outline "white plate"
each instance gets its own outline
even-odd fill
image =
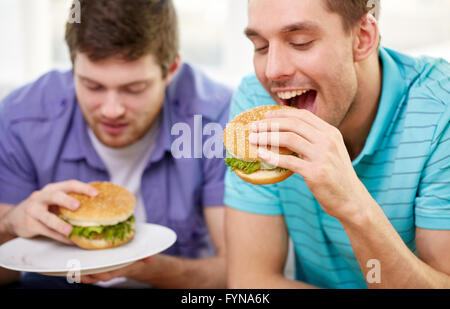
[[[159,253],[165,250],[175,243],[176,239],[176,233],[167,227],[152,224],[136,223],[135,228],[136,232],[134,238],[129,242],[121,246],[114,248],[102,250],[85,250],[75,246],[66,245],[49,239],[39,238],[30,239],[18,238],[12,240],[0,246],[0,267],[18,271],[39,273],[52,276],[66,276],[69,272],[73,274],[79,271],[81,275],[85,275],[105,272],[124,267],[136,261]]]

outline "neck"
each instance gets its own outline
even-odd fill
[[[347,149],[352,160],[354,160],[362,151],[375,119],[378,109],[382,87],[382,65],[377,54],[373,54],[371,57],[363,62],[356,64],[356,71],[358,82],[358,90],[354,101],[350,109],[345,118],[339,127],[344,139]]]

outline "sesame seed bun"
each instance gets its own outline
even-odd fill
[[[266,113],[273,110],[286,109],[296,109],[288,106],[282,106],[272,105],[270,106],[261,106],[245,111],[238,115],[230,122],[226,126],[223,136],[224,145],[227,150],[234,158],[248,162],[255,162],[262,161],[257,157],[258,146],[249,143],[248,137],[252,131],[252,123],[256,121],[264,120]],[[261,185],[274,184],[282,181],[293,175],[293,171],[276,169],[274,170],[266,170],[262,169],[250,174],[246,174],[243,170],[235,169],[234,171],[236,175],[246,182],[257,185]],[[283,147],[278,148],[267,146],[268,150],[281,155],[288,155],[295,154],[290,150]]]
[[[103,226],[114,225],[126,220],[133,214],[135,206],[135,196],[124,187],[107,182],[93,182],[88,185],[90,185],[98,190],[99,194],[94,197],[73,193],[69,193],[68,195],[80,201],[80,206],[76,211],[72,211],[66,208],[60,207],[60,213],[63,219],[67,220],[70,224],[83,227],[94,226]]]
[[[249,143],[248,138],[252,131],[251,124],[256,121],[264,120],[266,113],[273,110],[286,109],[296,109],[292,107],[272,105],[274,106],[261,106],[245,111],[238,115],[230,122],[226,126],[223,136],[224,145],[228,152],[235,158],[249,162],[255,162],[260,161],[257,155],[258,146]],[[283,155],[288,155],[294,153],[290,150],[283,147],[276,148],[267,146],[267,149]]]

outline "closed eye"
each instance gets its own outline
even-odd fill
[[[83,78],[82,80],[81,78],[81,82],[88,90],[93,91],[100,91],[104,89],[104,87],[100,84],[93,82],[92,82],[88,80]]]
[[[91,91],[100,91],[104,90],[104,87],[100,85],[85,85],[87,86],[85,87]]]
[[[257,48],[255,48],[255,52],[262,52],[268,49],[268,45],[263,47]]]
[[[139,83],[137,84],[131,85],[124,88],[123,91],[130,94],[139,94],[143,92],[149,87],[149,83]]]
[[[307,47],[313,43],[315,41],[309,41],[311,42],[301,43],[299,44],[291,43],[292,46],[298,48],[303,48]]]

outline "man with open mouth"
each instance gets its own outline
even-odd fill
[[[225,203],[228,207],[226,219],[229,287],[237,288],[450,288],[450,155],[450,65],[444,60],[425,57],[416,59],[385,48],[380,43],[380,35],[377,19],[380,1],[356,0],[250,0],[248,26],[244,32],[254,46],[254,74],[245,78],[233,98],[230,119],[247,110],[263,105],[291,106],[297,109],[283,109],[269,112],[263,120],[254,123],[248,142],[259,146],[258,157],[265,163],[292,171],[296,174],[276,185],[256,186],[245,182],[229,171],[226,177]],[[296,271],[294,281],[283,276],[283,268],[287,255],[289,237],[294,245]],[[300,156],[280,155],[266,150],[276,140],[276,146],[287,148]]]

